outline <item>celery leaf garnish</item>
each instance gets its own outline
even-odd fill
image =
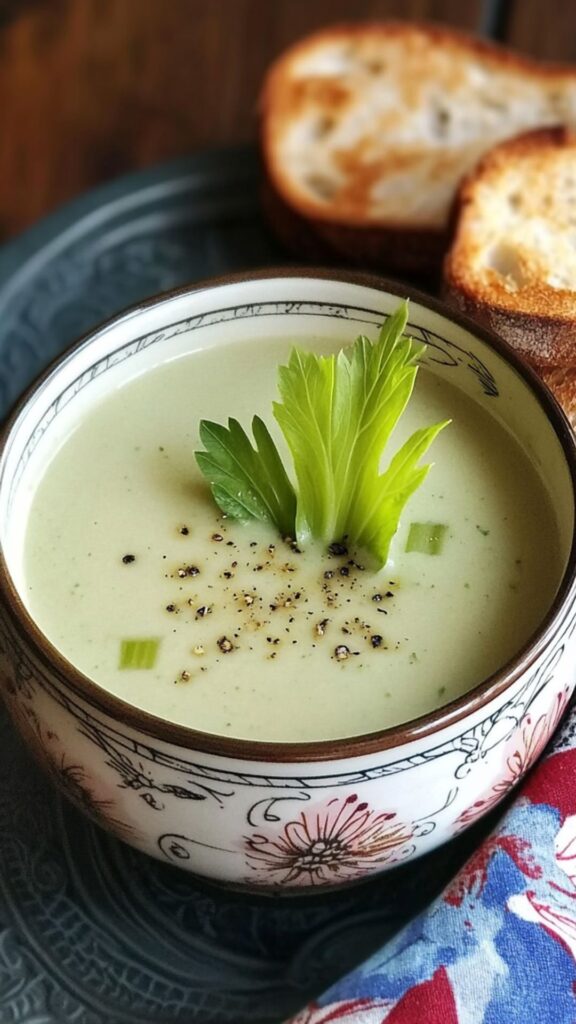
[[[262,420],[256,415],[251,422],[256,448],[252,446],[250,439],[236,419],[230,418],[227,427],[204,419],[200,424],[200,439],[206,450],[195,453],[199,468],[210,484],[215,501],[224,514],[241,521],[256,519],[270,523],[280,530],[283,536],[293,535],[296,509],[296,496],[275,444]]]
[[[297,484],[297,495],[290,483],[274,443],[262,421],[255,418],[253,428],[258,450],[254,450],[238,422],[230,419],[228,428],[202,421],[199,435],[207,451],[195,453],[200,468],[211,484],[215,500],[224,512],[239,519],[254,517],[274,523],[282,533],[297,537],[299,545],[313,539],[329,544],[346,538],[348,543],[365,549],[379,566],[384,565],[405,504],[431,468],[418,463],[447,421],[416,431],[392,458],[386,470],[380,474],[381,455],[411,396],[418,368],[417,361],[425,349],[403,335],[407,320],[408,306],[404,303],[385,322],[375,344],[363,335],[337,355],[321,356],[294,347],[286,366],[280,366],[278,384],[281,401],[273,404],[274,415],[282,431],[292,457]]]

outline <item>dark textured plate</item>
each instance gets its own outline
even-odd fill
[[[202,884],[177,869],[145,857],[100,831],[69,806],[41,776],[0,708],[0,1024],[135,1024],[177,1022],[207,1024],[279,1022],[379,945],[437,892],[475,838],[471,835],[420,862],[355,889],[336,894],[278,900],[236,895]],[[250,151],[236,150],[201,155],[126,177],[67,206],[0,251],[0,416],[33,378],[78,335],[129,304],[151,294],[213,274],[281,261],[283,257],[267,234],[259,215],[256,159]]]

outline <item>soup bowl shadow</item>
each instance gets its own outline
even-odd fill
[[[454,837],[495,808],[536,760],[560,719],[575,684],[576,568],[575,538],[576,448],[572,431],[555,401],[533,372],[503,342],[445,306],[406,287],[361,274],[282,268],[219,279],[155,298],[113,319],[82,339],[27,392],[4,429],[0,457],[0,662],[3,694],[17,728],[61,790],[92,819],[138,849],[213,882],[274,895],[316,892],[353,884],[416,858]],[[497,416],[530,455],[552,497],[558,520],[564,566],[555,598],[539,627],[509,663],[458,699],[418,719],[365,735],[314,742],[263,742],[211,735],[155,717],[109,694],[72,666],[42,633],[26,608],[22,570],[26,513],[33,486],[59,442],[100,396],[149,367],[207,345],[255,337],[270,338],[347,329],[349,338],[374,331],[407,294],[410,299],[409,333],[427,344],[427,369],[456,385]]]

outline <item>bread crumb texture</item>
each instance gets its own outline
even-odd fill
[[[444,229],[458,184],[491,146],[535,126],[576,123],[576,71],[543,64],[441,27],[402,23],[345,25],[323,31],[299,43],[280,58],[268,74],[262,96],[262,142],[267,172],[282,198],[305,215],[350,224],[419,227]],[[504,278],[524,280],[513,250],[496,244],[491,257],[494,271]],[[495,218],[504,210],[507,224],[519,222],[520,211],[515,208],[517,190],[513,174],[507,183],[508,191],[494,207]],[[535,209],[531,231],[536,246],[543,232]]]
[[[494,329],[538,365],[570,365],[576,358],[576,134],[565,127],[530,132],[500,145],[490,152],[462,185],[456,202],[454,239],[444,265],[445,296],[453,303]]]

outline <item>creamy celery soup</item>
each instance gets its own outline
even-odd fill
[[[276,391],[277,366],[290,354],[290,341],[241,343],[184,356],[131,381],[97,405],[58,450],[38,485],[29,518],[24,552],[28,608],[53,645],[103,689],[160,718],[212,733],[268,741],[307,741],[352,736],[396,725],[428,712],[466,692],[508,661],[533,633],[551,604],[562,571],[554,512],[538,474],[518,445],[490,415],[452,386],[422,368],[409,406],[394,436],[394,445],[420,426],[450,417],[453,422],[435,440],[429,457],[435,466],[406,507],[385,568],[375,573],[346,544],[302,549],[260,522],[242,524],[221,515],[194,460],[201,418],[224,422],[230,414],[246,425],[257,412],[274,428],[270,410]],[[417,543],[422,531],[433,538],[428,548]],[[307,347],[325,351],[330,345],[315,339]]]

